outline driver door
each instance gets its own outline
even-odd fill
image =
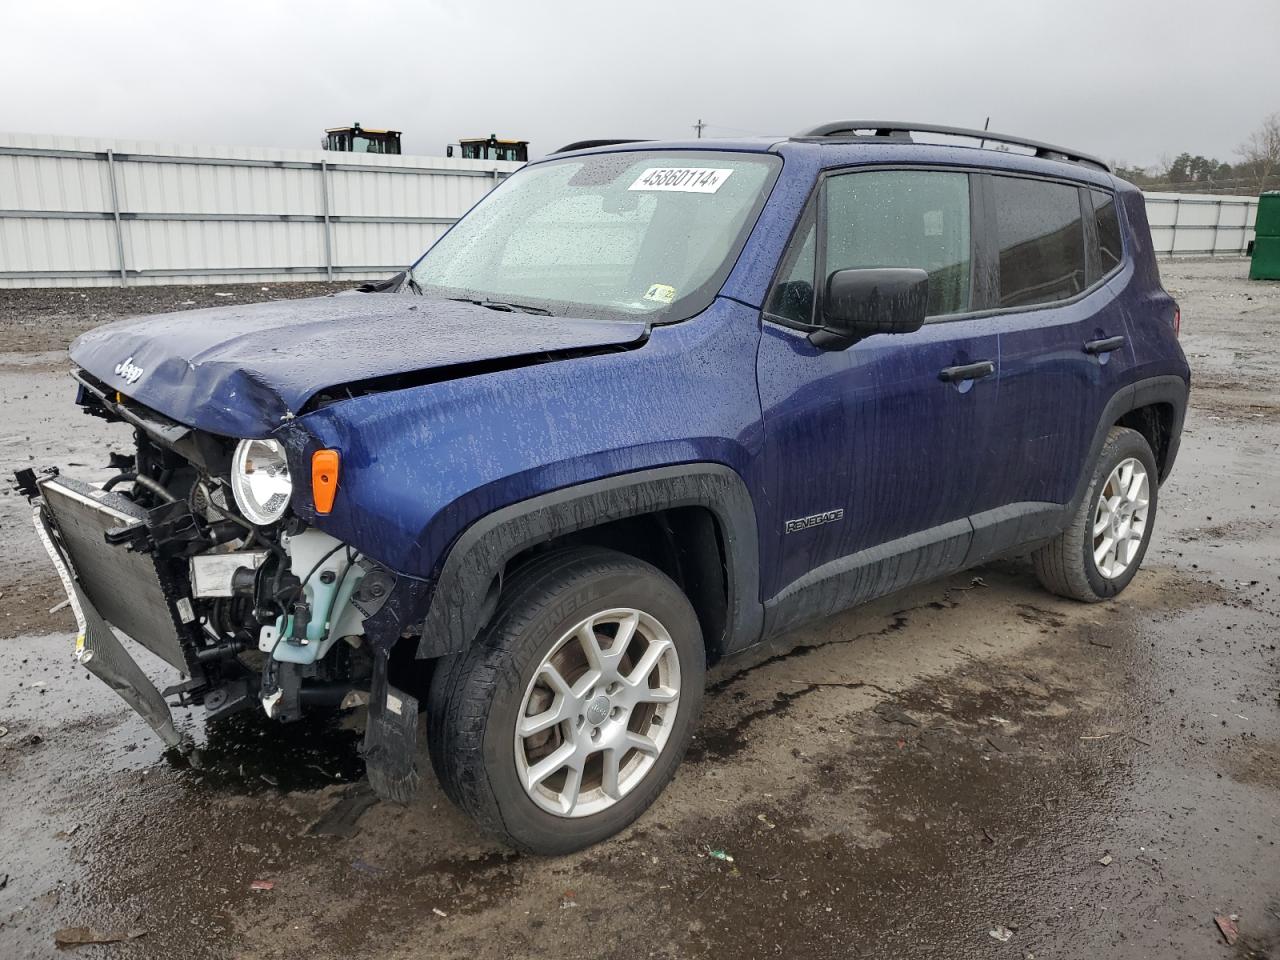
[[[973,304],[973,205],[967,172],[879,169],[826,176],[800,224],[765,309],[757,372],[763,414],[766,487],[770,494],[763,540],[776,539],[761,575],[771,634],[913,582],[962,567],[971,537],[970,521],[980,466],[999,454],[990,435],[999,361],[998,338],[988,319],[968,316]],[[839,269],[862,267],[919,267],[930,274],[929,318],[920,330],[908,334],[871,336],[844,350],[822,350],[807,337],[820,323],[822,279]]]

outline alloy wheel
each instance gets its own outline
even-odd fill
[[[520,780],[531,799],[545,811],[563,817],[586,817],[610,808],[638,786],[657,761],[671,733],[680,697],[680,665],[675,645],[666,629],[652,616],[630,607],[594,613],[565,633],[538,665],[524,695],[514,734],[515,757]]]
[[[1135,458],[1126,458],[1114,468],[1100,492],[1095,509],[1092,529],[1093,555],[1098,572],[1106,579],[1116,579],[1127,572],[1140,551],[1146,533],[1150,495],[1149,476],[1143,464]]]

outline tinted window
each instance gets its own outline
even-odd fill
[[[1096,263],[1099,267],[1099,277],[1104,276],[1116,267],[1122,261],[1122,243],[1114,195],[1097,190],[1091,191],[1098,247]]]
[[[967,311],[970,303],[970,212],[968,175],[961,173],[918,171],[874,171],[832,177],[826,184],[825,267],[827,276],[840,269],[875,267],[917,267],[929,273],[929,316]]]
[[[811,325],[814,299],[815,255],[815,233],[812,214],[805,215],[795,234],[766,307],[766,313],[795,324]]]
[[[992,178],[1000,268],[1000,307],[1035,305],[1069,298],[1085,289],[1085,251],[1079,192],[1076,187],[1043,181],[997,176]]]

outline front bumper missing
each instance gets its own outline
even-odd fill
[[[109,686],[142,717],[168,746],[186,754],[193,746],[191,738],[178,731],[164,696],[122,644],[121,635],[138,643],[192,679],[174,690],[192,688],[211,698],[235,687],[239,700],[248,700],[247,676],[210,672],[199,646],[191,582],[174,571],[175,560],[152,549],[161,523],[154,514],[123,497],[71,478],[54,475],[37,480],[29,470],[19,477],[19,488],[32,499],[35,530],[61,580],[77,622],[76,661]],[[419,712],[417,699],[388,683],[390,650],[403,631],[393,609],[385,609],[396,580],[378,569],[374,582],[380,589],[351,602],[362,615],[360,625],[367,629],[372,620],[381,628],[371,638],[373,662],[363,754],[371,786],[381,798],[406,803],[415,792],[420,778],[416,763]],[[287,693],[296,715],[303,694],[324,684],[303,688],[303,673],[312,663],[276,656],[273,643],[261,681],[267,716]],[[202,700],[213,713],[226,712],[222,706]],[[153,543],[146,550],[132,549],[137,543]]]
[[[77,662],[111,688],[142,717],[168,746],[186,754],[192,748],[191,740],[176,729],[170,709],[164,697],[125,648],[84,590],[73,565],[50,526],[45,504],[37,502],[33,509],[35,530],[60,578],[77,621],[78,632],[74,652]],[[57,480],[42,481],[42,492]]]

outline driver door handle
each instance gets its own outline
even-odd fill
[[[945,368],[939,372],[939,379],[944,382],[956,383],[968,380],[978,380],[995,373],[995,363],[988,360],[973,363]]]

